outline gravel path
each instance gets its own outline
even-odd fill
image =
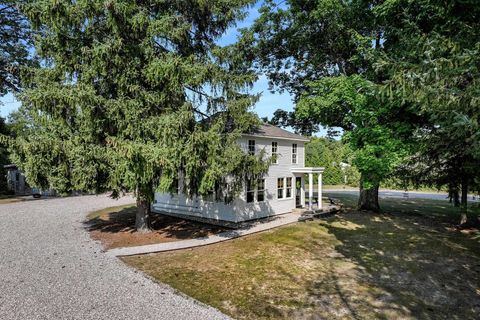
[[[168,286],[154,282],[124,264],[119,260],[102,252],[99,244],[91,240],[82,223],[87,213],[94,210],[133,202],[132,198],[125,197],[117,201],[111,199],[106,196],[84,196],[59,199],[48,199],[0,205],[0,319],[149,319],[223,319],[228,318],[215,309],[202,305],[194,300],[177,294]]]

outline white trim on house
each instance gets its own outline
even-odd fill
[[[318,182],[317,184],[318,188],[318,192],[317,196],[318,200],[318,209],[322,209],[322,175],[324,171],[324,167],[306,167],[302,168],[292,168],[291,172],[293,173],[300,174],[308,174],[309,182],[309,210],[313,209],[313,174],[318,174]]]
[[[257,137],[272,139],[284,140],[293,141],[297,141],[308,142],[311,140],[307,138],[293,138],[287,137],[271,136],[263,135],[261,136],[253,134],[243,134],[243,136],[248,137],[252,137],[259,138]]]
[[[293,173],[302,173],[306,174],[311,173],[323,173],[325,168],[323,167],[300,167],[296,168],[292,168],[291,171]]]

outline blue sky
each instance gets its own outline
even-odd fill
[[[270,118],[275,110],[279,108],[290,111],[293,110],[293,105],[292,98],[289,93],[271,93],[268,88],[268,79],[264,76],[260,76],[258,80],[253,87],[252,93],[261,93],[261,98],[254,107],[254,111],[261,117],[267,116]],[[244,28],[250,26],[259,15],[258,10],[259,4],[256,5],[248,10],[248,14],[246,18],[238,23],[236,27],[231,27],[219,41],[219,45],[226,45],[234,43],[236,41],[239,34],[237,30],[240,28]],[[0,117],[6,117],[11,112],[17,109],[21,104],[10,94],[0,98]]]

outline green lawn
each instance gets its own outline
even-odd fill
[[[447,222],[457,224],[460,220],[460,209],[453,206],[446,200],[435,200],[416,198],[388,198],[379,200],[382,211],[389,213],[404,213],[416,215],[420,215],[432,218],[442,222]],[[345,207],[354,209],[358,201],[358,196],[354,195],[335,192],[329,193],[327,190],[323,195],[340,200]],[[478,216],[480,213],[480,203],[469,205],[468,211],[469,217],[474,216]]]
[[[437,201],[388,200],[381,203],[384,208],[395,213],[378,215],[358,212],[351,210],[327,219],[295,224],[242,238],[196,249],[122,258],[125,262],[187,294],[236,318],[245,319],[400,319],[474,319],[480,314],[480,237],[479,232],[461,233],[442,219],[451,215],[446,208],[447,202]],[[343,201],[354,203],[356,198],[348,196]]]

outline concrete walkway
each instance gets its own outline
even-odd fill
[[[107,254],[113,256],[125,256],[169,251],[197,247],[212,244],[224,241],[259,232],[290,224],[299,221],[300,214],[294,213],[288,213],[272,218],[267,221],[254,222],[242,228],[223,232],[216,235],[172,242],[130,247],[117,248],[107,251]]]

